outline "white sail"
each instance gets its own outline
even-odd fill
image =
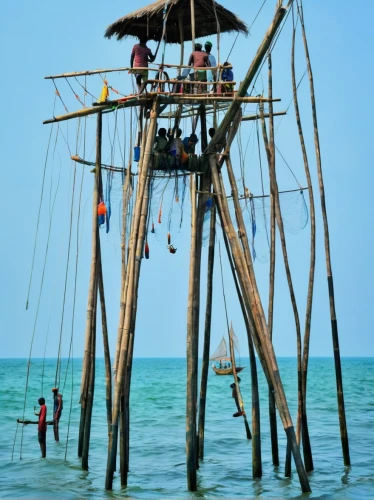
[[[239,354],[239,341],[233,330],[232,323],[230,327],[229,335],[232,339],[234,347],[237,351]]]
[[[220,343],[215,352],[211,355],[210,360],[214,360],[226,357],[227,355],[227,347],[226,342],[224,337],[223,337]]]

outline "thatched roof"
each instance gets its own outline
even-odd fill
[[[149,39],[159,41],[162,36],[163,24],[163,12],[165,4],[165,0],[158,0],[153,3],[121,18],[112,24],[107,28],[104,36],[110,38],[115,35],[118,41],[127,36],[137,37],[140,35],[147,35]],[[191,23],[190,0],[171,0],[169,6],[170,10],[167,20],[167,43],[180,43],[178,16],[182,13],[183,18],[184,36],[184,41],[192,40],[191,29]],[[217,33],[217,23],[213,8],[213,0],[195,0],[195,38],[207,37]],[[234,14],[216,2],[216,10],[220,25],[220,32],[240,32],[248,36],[248,29],[245,23]]]

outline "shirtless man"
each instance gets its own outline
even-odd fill
[[[53,426],[55,441],[58,442],[59,440],[59,420],[60,420],[63,407],[62,395],[58,392],[58,388],[54,388],[52,389],[54,400],[54,422]]]

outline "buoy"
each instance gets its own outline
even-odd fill
[[[101,225],[105,223],[105,219],[107,211],[104,203],[103,201],[99,203],[98,208],[98,224]]]
[[[149,259],[149,246],[147,241],[146,240],[145,245],[144,254],[146,259]]]
[[[160,208],[158,216],[158,223],[162,224],[161,223],[162,213],[162,208]]]
[[[169,232],[167,236],[168,244],[169,246],[171,243],[171,237]]]
[[[154,223],[152,223],[152,226],[151,233],[155,233]]]
[[[101,215],[106,215],[107,211],[106,207],[103,201],[99,203],[98,208],[98,213],[99,217]]]
[[[242,411],[239,411],[233,414],[233,417],[237,417],[245,415],[245,411],[241,410]]]

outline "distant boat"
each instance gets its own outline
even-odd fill
[[[225,338],[223,337],[215,352],[211,355],[210,360],[216,362],[212,364],[212,368],[217,375],[233,375],[232,361],[231,357],[227,357],[227,344]],[[238,340],[231,327],[229,334],[231,337],[233,344],[238,351]],[[236,366],[236,372],[239,373],[246,367]],[[234,351],[232,351],[232,356],[234,356]]]

